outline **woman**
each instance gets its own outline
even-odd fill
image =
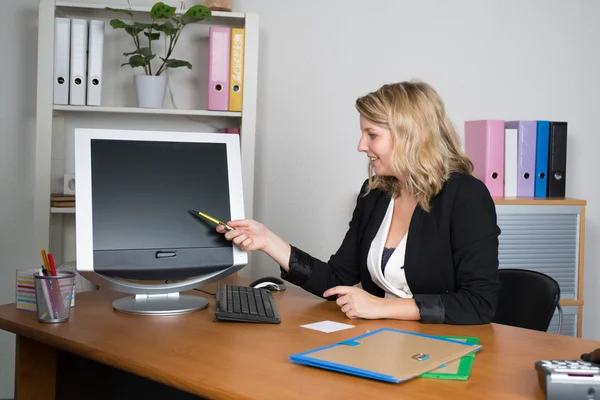
[[[363,185],[347,232],[339,249],[326,263],[289,244],[260,223],[250,219],[227,222],[235,229],[224,236],[245,251],[263,251],[281,265],[282,278],[312,293],[337,302],[348,318],[418,320],[424,323],[477,324],[489,323],[494,317],[500,283],[498,276],[498,237],[501,231],[497,225],[495,205],[486,186],[472,175],[473,165],[460,148],[458,136],[446,114],[443,102],[432,87],[423,82],[401,82],[387,85],[356,100],[356,107],[360,115],[361,138],[357,149],[369,156],[369,177]],[[220,226],[216,229],[223,234],[224,229]]]

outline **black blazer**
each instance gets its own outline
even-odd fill
[[[500,231],[498,226],[495,205],[487,188],[480,180],[468,174],[455,173],[448,179],[440,193],[431,199],[431,208],[429,213],[417,205],[410,222],[405,252],[405,275],[423,323],[473,324],[489,323],[494,318],[500,284],[498,273],[498,238]],[[360,282],[364,290],[382,298],[385,292],[373,282],[367,267],[367,257],[371,243],[383,220],[391,197],[380,190],[373,190],[367,196],[362,195],[365,185],[363,185],[347,232],[339,249],[326,263],[293,246],[289,262],[289,271],[280,270],[282,278],[318,296],[322,296],[327,289],[338,285],[353,286]]]

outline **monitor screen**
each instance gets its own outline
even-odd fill
[[[231,174],[230,168],[240,164],[228,159],[233,155],[239,157],[239,146],[236,152],[231,150],[231,139],[218,140],[231,135],[219,134],[182,135],[176,140],[165,139],[164,133],[147,132],[129,136],[124,130],[121,138],[92,134],[89,138],[89,173],[91,238],[94,271],[107,276],[143,280],[177,280],[224,270],[234,265],[234,246],[215,230],[215,225],[191,213],[189,209],[196,209],[223,221],[232,220],[232,198],[238,204],[241,194],[241,182],[231,182],[239,173]],[[239,203],[234,211],[239,214]],[[77,206],[80,213],[79,198]]]

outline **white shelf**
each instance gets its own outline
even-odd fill
[[[130,17],[124,13],[105,10],[105,7],[120,9],[128,9],[128,6],[124,0],[119,4],[101,4],[83,3],[63,1],[56,1],[55,8],[57,16],[71,18],[100,19],[112,19],[114,18],[125,19]],[[199,22],[210,24],[243,24],[246,17],[245,13],[228,12],[218,11],[212,11],[212,18]],[[132,5],[131,7],[134,17],[139,18],[150,12],[151,7],[147,6],[136,6]],[[178,12],[180,7],[176,7]]]
[[[75,207],[51,207],[50,212],[54,214],[74,214],[75,212]]]
[[[56,105],[54,104],[53,109],[56,112],[79,112],[102,113],[133,114],[152,114],[159,115],[192,116],[221,117],[241,117],[243,113],[239,112],[220,111],[200,110],[194,110],[154,108],[121,107],[89,106]]]

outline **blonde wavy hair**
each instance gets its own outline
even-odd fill
[[[444,103],[437,93],[429,84],[419,81],[405,81],[386,85],[357,99],[356,108],[363,117],[375,124],[391,131],[393,140],[391,167],[394,176],[372,176],[370,163],[368,187],[365,194],[374,189],[380,189],[392,196],[398,196],[403,185],[408,194],[415,198],[423,210],[430,212],[430,199],[438,194],[451,173],[462,172],[472,175],[473,165],[471,161],[461,149],[458,133],[450,121],[446,113]]]

